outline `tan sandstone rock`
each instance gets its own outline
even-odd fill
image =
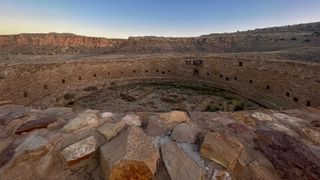
[[[36,158],[41,156],[47,153],[49,149],[48,150],[48,145],[49,141],[45,138],[39,135],[35,134],[31,134],[20,144],[15,148],[15,155],[14,157],[15,161],[19,161],[28,160],[32,158]]]
[[[138,116],[134,114],[129,114],[127,115],[122,118],[121,117],[121,121],[124,121],[127,125],[131,126],[135,126],[140,127],[142,123],[139,116]]]
[[[145,135],[142,129],[138,127],[132,126],[125,131],[121,132],[118,136],[114,138],[109,142],[100,148],[100,160],[101,166],[106,178],[111,180],[116,179],[138,179],[136,180],[152,179],[156,170],[157,162],[160,156],[159,151],[152,142],[151,138]]]
[[[225,135],[220,133],[216,133],[208,132],[205,137],[204,141],[201,147],[201,152],[200,150],[201,155],[214,161],[223,166],[229,170],[233,170],[236,165],[238,162],[239,157],[243,149],[243,145],[239,142]]]
[[[309,128],[303,128],[298,132],[301,132],[299,133],[307,139],[318,145],[320,144],[320,132],[314,130]]]
[[[163,121],[165,125],[168,129],[173,129],[177,124],[185,122],[189,119],[187,114],[185,112],[179,111],[171,111],[173,112],[165,113],[161,113],[159,116]]]
[[[107,141],[108,141],[112,138],[116,136],[126,125],[127,124],[123,121],[119,121],[115,123],[105,123],[98,128],[97,130],[102,134],[103,134]]]
[[[203,173],[200,166],[196,163],[184,152],[173,142],[168,142],[170,143],[165,143],[161,145],[161,150],[164,163],[172,180],[186,180],[184,179],[193,180],[201,180],[203,177]]]
[[[99,121],[97,116],[96,113],[98,112],[90,110],[86,110],[78,115],[76,118],[70,120],[68,124],[65,125],[62,129],[62,131],[68,133],[70,132],[84,130],[93,128],[98,126],[99,125]]]
[[[83,160],[87,159],[92,155],[93,155],[97,148],[98,148],[98,144],[94,136],[90,136],[82,140],[67,147],[63,149],[60,153],[64,160],[67,162],[68,166],[71,166],[76,164]]]
[[[259,112],[254,112],[251,116],[261,121],[271,121],[269,122],[273,121],[273,118],[269,115],[265,113]]]

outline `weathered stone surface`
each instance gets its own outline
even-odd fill
[[[109,142],[100,148],[100,162],[104,173],[107,179],[152,179],[156,170],[156,165],[158,160],[160,156],[159,151],[152,142],[151,138],[145,135],[142,129],[138,127],[132,126],[125,131],[121,132],[118,136],[114,138]]]
[[[252,118],[253,117],[261,121],[271,121],[269,122],[273,121],[273,118],[269,115],[265,113],[259,112],[255,112],[252,114]]]
[[[171,111],[173,112],[165,113],[161,113],[159,116],[163,121],[167,129],[173,129],[177,124],[185,122],[189,119],[187,114],[185,112],[179,111]]]
[[[293,127],[300,128],[302,124],[303,124],[307,123],[303,120],[302,119],[291,116],[281,113],[273,113],[272,115],[275,117],[281,122],[285,124],[287,124]]]
[[[124,127],[125,129],[126,123],[123,121],[119,121],[115,123],[105,123],[102,125],[97,129],[100,133],[104,135],[107,141],[108,141],[112,138],[116,136]]]
[[[14,159],[17,161],[21,161],[33,158],[36,158],[45,154],[48,152],[48,145],[49,141],[45,138],[39,135],[33,134],[31,134],[20,144],[16,147],[14,151],[15,151]]]
[[[239,142],[225,135],[220,133],[216,133],[208,132],[205,137],[204,141],[201,147],[201,155],[210,159],[230,170],[234,169],[234,168],[238,162],[239,157],[243,149],[243,145]]]
[[[224,170],[215,170],[214,174],[212,178],[212,180],[232,180],[232,178],[229,172],[228,172]]]
[[[159,117],[155,116],[151,116],[149,119],[147,129],[147,134],[150,136],[159,136],[164,135],[167,131],[167,130],[163,122]]]
[[[78,115],[76,118],[70,120],[62,129],[62,131],[68,133],[70,132],[84,130],[93,128],[98,126],[99,125],[99,121],[96,114],[96,111],[86,110]]]
[[[173,140],[175,140],[179,142],[191,143],[195,143],[197,139],[197,136],[201,131],[197,126],[191,123],[181,123],[183,124],[178,124],[174,129],[171,136]]]
[[[73,109],[72,108],[62,107],[51,107],[53,108],[49,108],[45,110],[40,113],[42,115],[40,116],[47,117],[53,117],[51,118],[65,116],[68,114],[69,114],[73,112]]]
[[[249,128],[246,126],[242,124],[236,123],[232,123],[228,124],[228,127],[232,129],[237,133],[249,132]]]
[[[11,121],[15,119],[20,118],[26,115],[29,111],[26,107],[21,106],[17,105],[7,105],[0,107],[0,125],[6,125]]]
[[[46,128],[51,124],[57,122],[57,119],[55,118],[39,118],[41,119],[33,120],[29,121],[25,123],[18,127],[16,131],[15,130],[15,134],[20,134],[32,131],[36,129]]]
[[[254,143],[257,149],[261,151],[274,166],[278,170],[279,174],[282,179],[320,179],[320,158],[316,155],[305,145],[293,137],[279,131],[263,130],[259,129],[255,131],[257,138],[254,139]]]
[[[307,139],[318,145],[320,144],[320,132],[314,130],[309,128],[302,128],[299,132]]]
[[[161,145],[161,150],[164,163],[172,180],[188,179],[189,180],[201,180],[203,175],[203,173],[200,167],[186,154],[173,142],[169,142],[171,143],[165,143]]]
[[[82,140],[67,147],[63,149],[60,153],[64,160],[67,162],[68,166],[72,166],[78,163],[83,160],[87,159],[92,155],[93,155],[98,147],[98,144],[94,136],[90,136]]]
[[[280,179],[277,173],[274,168],[269,166],[267,163],[267,165],[260,162],[260,158],[259,160],[255,160],[249,163],[246,168],[247,168],[250,170],[252,178],[254,179],[265,180],[280,180]]]
[[[101,117],[104,118],[114,118],[114,114],[111,112],[103,112],[105,113],[101,113]]]
[[[127,115],[122,118],[121,117],[121,121],[124,121],[127,125],[132,126],[137,126],[137,127],[141,126],[142,122],[141,123],[140,117],[134,114],[129,114]]]
[[[243,123],[248,125],[251,126],[255,127],[256,125],[255,119],[252,118],[249,113],[241,112],[234,112],[236,113],[232,113],[232,117],[239,123]]]

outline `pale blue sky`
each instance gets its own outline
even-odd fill
[[[245,30],[273,26],[312,22],[320,21],[320,0],[214,0],[0,0],[1,4],[0,9],[0,34],[31,33],[67,32],[91,36],[99,36],[113,38],[126,38],[129,36],[142,36],[146,35],[167,36],[197,36],[217,32],[231,32],[239,30]]]

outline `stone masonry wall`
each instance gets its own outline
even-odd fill
[[[125,60],[75,61],[63,63],[39,64],[24,64],[0,65],[0,101],[10,101],[16,104],[28,105],[42,108],[54,105],[62,101],[68,92],[78,92],[89,86],[94,86],[101,88],[104,86],[110,86],[120,83],[129,83],[135,81],[158,80],[183,81],[197,82],[234,92],[269,108],[290,108],[302,106],[320,106],[320,64],[273,61],[269,60],[261,61],[242,59],[230,59],[205,56],[200,57],[159,58],[155,59]]]

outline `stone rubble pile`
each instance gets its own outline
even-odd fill
[[[45,110],[38,110],[16,105],[0,106],[0,180],[19,179],[111,179],[115,179],[192,180],[199,180],[206,179],[210,180],[251,179],[269,180],[280,179],[320,179],[320,108],[308,108],[297,110],[275,111],[267,110],[235,112],[187,112],[175,111],[163,113],[121,113],[101,112],[94,110],[86,110],[82,112],[75,112],[69,108],[52,108]]]

